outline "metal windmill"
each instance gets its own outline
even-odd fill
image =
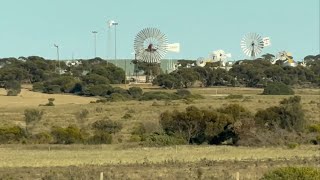
[[[137,55],[138,60],[149,63],[160,63],[161,59],[164,57],[167,52],[167,47],[168,43],[167,38],[164,33],[162,33],[159,29],[155,28],[146,28],[142,30],[136,35],[134,42],[134,48],[135,52]]]
[[[261,53],[263,48],[264,48],[264,40],[259,34],[255,33],[250,33],[246,35],[242,38],[240,45],[243,51],[246,55],[252,57],[250,58],[255,59],[256,56]]]

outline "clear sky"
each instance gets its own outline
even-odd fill
[[[291,52],[296,60],[300,60],[305,56],[311,54],[319,54],[319,23],[320,9],[319,0],[156,0],[50,0],[1,0],[0,5],[0,58],[36,55],[52,59],[56,58],[56,50],[52,44],[56,43],[60,46],[60,59],[71,59],[73,53],[75,58],[92,58],[94,54],[94,43],[92,31],[97,30],[97,56],[104,58],[115,57],[111,45],[114,40],[114,29],[108,30],[107,21],[111,19],[118,22],[117,31],[117,58],[132,58],[133,42],[136,35],[140,30],[146,27],[156,27],[165,33],[170,43],[181,42],[181,52],[177,54],[173,53],[168,53],[165,58],[176,58],[195,59],[201,56],[206,57],[211,51],[221,49],[232,54],[232,59],[241,59],[245,58],[240,47],[240,41],[246,33],[255,32],[261,35],[270,37],[272,45],[264,49],[262,53],[276,53],[283,50]]]

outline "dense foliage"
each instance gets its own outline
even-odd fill
[[[300,97],[296,96],[281,101],[279,105],[262,110],[260,110],[254,115],[249,111],[243,107],[237,104],[232,104],[216,109],[200,109],[194,106],[187,107],[185,111],[167,111],[161,114],[160,119],[160,123],[165,133],[170,136],[177,137],[182,137],[186,142],[199,144],[203,143],[216,144],[226,144],[251,145],[289,143],[291,139],[286,136],[291,136],[291,138],[298,137],[302,134],[305,129],[305,122],[306,122],[300,101],[301,101]],[[279,142],[278,140],[283,140],[283,142]]]
[[[209,63],[204,67],[193,66],[189,67],[183,65],[176,70],[168,74],[161,74],[154,79],[153,84],[161,86],[169,89],[185,87],[186,88],[192,86],[197,81],[201,82],[201,86],[215,86],[219,85],[228,86],[264,87],[268,84],[273,82],[276,83],[281,83],[292,86],[301,86],[312,87],[320,85],[320,55],[314,56],[309,56],[305,57],[305,66],[299,65],[295,67],[287,66],[282,66],[281,63],[272,64],[270,60],[272,57],[269,53],[256,60],[242,60],[235,63],[229,71],[218,67],[213,63]],[[189,61],[189,65],[195,62],[193,61]],[[185,60],[182,64],[186,64]]]
[[[293,95],[294,93],[293,89],[289,86],[281,82],[270,82],[272,83],[268,83],[264,89],[263,94],[266,95]]]

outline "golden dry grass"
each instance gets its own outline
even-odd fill
[[[195,178],[199,168],[202,168],[204,172],[209,174],[213,172],[221,178],[223,174],[234,173],[223,169],[225,162],[220,164],[219,168],[213,168],[203,164],[199,167],[195,164],[192,171],[188,164],[200,163],[204,160],[223,161],[246,161],[250,163],[244,166],[248,167],[239,171],[243,174],[248,174],[245,179],[256,179],[256,173],[262,175],[261,169],[265,172],[272,166],[272,162],[260,168],[251,168],[251,164],[257,161],[266,160],[273,160],[286,159],[291,160],[302,158],[320,159],[319,146],[300,146],[294,149],[289,149],[285,147],[271,147],[265,148],[218,146],[180,146],[156,148],[128,148],[131,144],[126,144],[129,139],[132,128],[137,122],[143,122],[147,127],[149,131],[160,128],[158,121],[160,113],[172,109],[183,110],[188,106],[193,105],[202,108],[217,108],[230,103],[238,103],[254,113],[258,110],[277,105],[283,99],[291,96],[268,96],[260,95],[263,89],[218,87],[212,88],[194,88],[188,89],[193,93],[201,94],[206,98],[191,102],[182,100],[172,101],[131,101],[123,102],[89,103],[98,99],[93,97],[83,97],[71,95],[47,94],[32,92],[26,87],[18,97],[5,97],[5,90],[0,88],[0,126],[14,124],[24,125],[24,109],[29,108],[38,108],[44,111],[43,119],[30,129],[32,133],[49,131],[52,126],[67,126],[72,123],[81,126],[88,126],[95,121],[102,119],[106,117],[123,123],[123,129],[114,136],[114,144],[108,145],[0,145],[0,171],[10,173],[14,169],[20,171],[26,167],[46,167],[51,168],[58,166],[71,168],[75,166],[86,169],[88,164],[101,169],[103,165],[120,165],[119,174],[127,174],[130,178],[137,179],[153,177],[153,174],[171,179],[179,176],[179,173],[191,173]],[[302,96],[302,105],[309,123],[320,122],[319,110],[320,106],[320,89],[297,89],[296,94]],[[86,109],[90,112],[88,118],[83,122],[77,119],[75,114],[79,113],[82,109]],[[140,169],[137,164],[149,163],[158,163],[156,174],[154,167]],[[144,91],[151,91],[158,90],[170,92],[175,92],[175,90],[166,90],[143,85]],[[174,165],[165,166],[165,162],[179,162],[184,163],[182,170]],[[226,99],[227,94],[240,94],[245,97],[241,99]],[[48,98],[55,98],[54,106],[37,106],[48,102]],[[132,118],[126,119],[122,117],[127,113],[131,114]],[[35,169],[33,174],[39,174],[40,170]],[[31,174],[29,170],[25,174]],[[31,177],[39,177],[35,175]]]
[[[33,127],[32,132],[35,133],[49,130],[53,125],[62,126],[67,126],[70,124],[80,124],[84,126],[88,125],[95,121],[107,117],[113,120],[120,121],[124,124],[124,129],[116,137],[125,140],[129,135],[131,129],[137,121],[151,124],[149,128],[159,128],[158,119],[161,112],[175,109],[180,110],[184,110],[187,106],[194,105],[201,108],[217,108],[227,104],[234,103],[240,104],[254,113],[259,109],[263,109],[272,106],[278,105],[279,101],[290,96],[270,96],[260,95],[263,89],[249,88],[239,88],[217,87],[215,88],[193,88],[189,89],[191,92],[203,95],[206,98],[195,100],[190,103],[183,100],[172,101],[168,102],[162,101],[135,101],[119,102],[97,103],[90,103],[98,98],[90,97],[84,97],[71,95],[53,94],[46,94],[29,91],[28,89],[23,89],[21,95],[14,97],[5,96],[5,90],[0,88],[0,125],[7,124],[18,124],[24,126],[24,110],[29,107],[42,109],[45,113],[43,119]],[[302,105],[306,113],[306,117],[310,123],[320,122],[319,108],[320,108],[320,89],[299,89],[295,92],[302,97]],[[85,121],[80,123],[75,115],[82,109],[88,109],[89,115]],[[51,107],[42,106],[38,107],[39,104],[44,104],[48,102],[48,98],[55,98],[55,106]],[[241,94],[245,97],[242,99],[228,99],[224,98],[229,94]],[[156,90],[167,91],[162,89],[150,88],[147,85],[143,91],[152,91]],[[133,117],[125,120],[123,117],[126,113],[130,113]],[[157,102],[158,106],[153,106],[153,102]],[[171,93],[175,90],[169,90]]]
[[[182,162],[186,163],[190,162],[198,162],[205,159],[207,160],[220,161],[250,161],[261,160],[296,159],[297,157],[302,158],[319,158],[320,156],[318,146],[303,146],[293,149],[277,147],[260,148],[244,147],[220,146],[180,146],[156,148],[141,148],[121,149],[121,146],[115,145],[101,145],[97,146],[87,145],[74,145],[70,146],[56,145],[51,147],[49,152],[49,145],[37,145],[33,146],[27,145],[23,146],[19,145],[2,145],[0,148],[0,167],[41,167],[64,166],[97,165],[133,164],[141,164],[146,162],[159,163],[163,163],[167,161]]]

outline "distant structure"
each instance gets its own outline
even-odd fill
[[[83,63],[81,61],[77,60],[69,60],[65,61],[66,66],[70,67],[75,66],[75,67],[80,65]]]
[[[250,59],[255,59],[255,57],[261,53],[263,48],[271,45],[269,37],[262,38],[259,34],[255,33],[249,33],[242,38],[240,45],[245,55],[246,55],[252,58]]]
[[[274,62],[274,63],[278,61],[282,61],[282,66],[283,66],[286,67],[284,66],[296,67],[298,65],[293,59],[293,57],[291,53],[286,51],[282,51],[278,53],[277,57]]]
[[[219,49],[221,50],[212,51],[214,52],[210,53],[208,58],[200,57],[196,60],[196,66],[203,67],[205,67],[207,63],[219,62],[219,68],[224,68],[228,70],[229,69],[231,69],[227,67],[232,66],[233,63],[230,61],[228,61],[228,58],[231,58],[231,54],[229,53],[224,52],[226,51]]]

